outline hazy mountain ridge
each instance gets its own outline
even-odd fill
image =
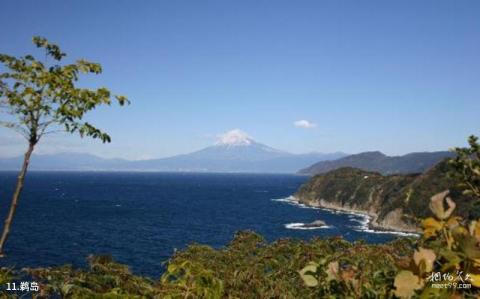
[[[411,153],[401,156],[388,156],[378,151],[372,151],[347,156],[336,160],[328,161],[320,161],[306,168],[300,170],[299,173],[312,175],[326,173],[333,170],[344,167],[351,167],[369,171],[378,172],[384,175],[397,174],[422,173],[444,159],[455,156],[452,152],[445,151],[431,152],[421,152]]]
[[[120,159],[105,159],[90,154],[66,153],[47,155],[33,155],[30,165],[30,170],[75,171],[134,171],[209,172],[235,172],[294,173],[300,169],[318,161],[341,158],[347,154],[341,152],[325,154],[321,153],[293,154],[275,149],[259,143],[252,142],[248,144],[217,144],[189,154],[180,155],[167,158],[135,161]],[[0,159],[0,170],[18,170],[21,165],[23,156]]]
[[[30,161],[29,170],[51,170],[55,171],[68,170],[74,170],[78,171],[85,170],[113,170],[120,167],[129,161],[122,159],[106,159],[94,155],[83,153],[59,153],[57,154],[33,155]],[[23,160],[23,156],[19,156],[17,157],[0,159],[0,170],[18,170],[21,166]]]
[[[218,141],[213,145],[190,153],[165,158],[133,161],[121,159],[105,159],[90,154],[64,153],[49,155],[34,155],[31,160],[30,170],[83,171],[153,171],[176,172],[220,172],[289,173],[314,174],[327,172],[342,167],[353,167],[370,171],[377,171],[383,174],[402,173],[420,173],[437,163],[443,158],[452,156],[450,152],[413,153],[396,157],[389,157],[379,152],[367,152],[355,155],[348,155],[343,152],[294,154],[274,148],[256,141],[246,133],[239,129],[235,129],[218,136]],[[0,170],[19,170],[23,156],[14,158],[8,159],[0,159]]]

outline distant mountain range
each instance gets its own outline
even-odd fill
[[[214,145],[189,154],[175,156],[167,158],[136,161],[131,161],[119,159],[105,159],[88,154],[66,153],[47,155],[33,155],[30,166],[30,170],[83,171],[140,171],[203,172],[242,172],[265,173],[295,173],[300,169],[319,161],[332,160],[347,156],[340,152],[326,154],[322,153],[294,154],[279,150],[257,142],[240,130],[232,130],[222,136],[220,140]],[[18,170],[21,164],[22,157],[0,159],[0,170]]]
[[[358,154],[346,156],[332,161],[320,161],[310,166],[299,171],[299,173],[312,175],[321,174],[344,167],[351,167],[360,169],[366,171],[378,172],[384,175],[399,174],[422,173],[435,165],[445,158],[453,157],[453,153],[448,151],[428,152],[424,152],[412,153],[401,156],[387,156],[377,150],[373,152],[366,152]]]

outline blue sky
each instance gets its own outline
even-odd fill
[[[88,119],[111,134],[114,142],[107,144],[60,135],[49,137],[39,147],[40,154],[61,151],[88,152],[103,156],[136,159],[166,156],[193,151],[212,144],[220,133],[239,128],[258,141],[280,149],[298,153],[313,151],[354,153],[369,150],[380,150],[388,154],[403,154],[408,152],[442,150],[465,144],[466,136],[480,133],[480,1],[274,1],[36,1],[3,0],[0,12],[1,39],[0,53],[19,55],[30,53],[38,54],[30,42],[33,35],[41,35],[60,45],[70,58],[83,58],[102,63],[105,73],[82,82],[92,86],[107,86],[114,92],[127,95],[133,103],[125,108],[102,109],[91,114]],[[23,141],[5,129],[0,129],[0,156],[20,155],[23,150]],[[306,120],[317,125],[311,129],[293,126],[298,120]]]

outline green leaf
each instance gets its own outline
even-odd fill
[[[301,270],[299,271],[300,275],[306,286],[310,287],[314,287],[318,285],[318,280],[312,275],[317,272],[318,268],[318,264],[313,262],[311,262]]]
[[[303,275],[301,275],[301,277],[304,282],[306,286],[311,287],[316,287],[318,285],[318,281],[313,275],[305,274]]]

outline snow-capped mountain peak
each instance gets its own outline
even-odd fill
[[[239,129],[234,129],[218,136],[217,143],[194,152],[166,158],[138,161],[128,161],[116,159],[107,160],[93,156],[79,155],[74,153],[35,157],[32,165],[34,169],[41,170],[94,170],[175,171],[225,172],[265,172],[292,173],[323,160],[338,158],[339,155],[330,156],[317,153],[303,155],[290,153],[276,149],[264,144],[257,142],[245,132]],[[22,157],[0,160],[0,170],[6,170],[17,169],[21,163]]]
[[[215,145],[236,146],[243,146],[247,145],[247,146],[252,144],[256,142],[248,135],[248,134],[243,131],[239,129],[234,129],[218,136],[218,140]]]

